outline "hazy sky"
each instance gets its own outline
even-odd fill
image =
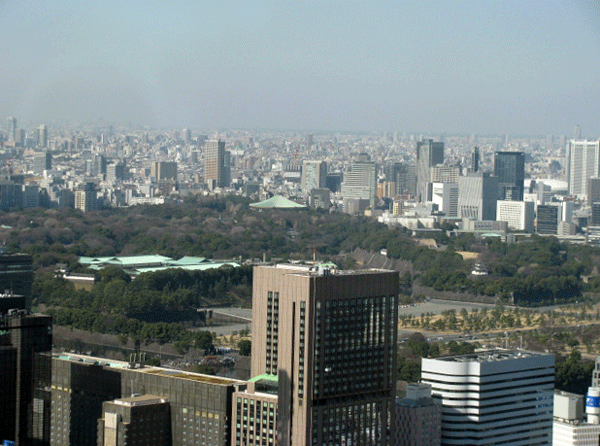
[[[192,128],[271,128],[323,130],[428,131],[453,133],[572,134],[574,124],[581,124],[584,137],[600,135],[600,3],[596,0],[548,1],[519,0],[515,1],[326,1],[184,1],[0,0],[0,117],[16,116],[21,124],[68,120],[75,121],[103,119],[113,122]]]

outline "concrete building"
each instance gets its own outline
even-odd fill
[[[230,182],[230,175],[228,166],[225,165],[225,141],[217,140],[210,140],[206,142],[205,156],[204,179],[210,190],[214,190],[216,188],[228,187]]]
[[[310,192],[309,203],[311,208],[329,209],[331,203],[330,198],[331,193],[329,189],[325,188],[319,189],[312,189]]]
[[[458,217],[458,206],[459,188],[457,183],[434,183],[432,185],[432,202],[438,206],[438,211],[443,213],[448,217]]]
[[[461,166],[451,166],[439,164],[430,168],[430,181],[433,183],[458,183],[458,179],[461,174]]]
[[[172,446],[170,405],[166,399],[153,395],[143,395],[134,397],[124,398],[104,402],[102,406],[102,418],[98,420],[98,446]]]
[[[494,350],[465,355],[422,359],[422,382],[431,385],[434,397],[442,401],[442,445],[461,445],[550,446],[552,441],[554,374],[554,355],[514,350]]]
[[[431,201],[431,189],[430,185],[431,181],[431,167],[444,162],[444,142],[435,142],[429,138],[429,140],[417,142],[416,151],[416,181],[417,185],[416,196],[418,202],[422,202]]]
[[[588,192],[587,186],[590,178],[600,177],[600,141],[591,141],[574,139],[569,141],[567,148],[567,161],[566,165],[568,186],[568,191],[570,195],[574,195],[583,200],[587,200]]]
[[[31,445],[48,445],[50,430],[50,394],[48,390],[50,385],[50,359],[43,354],[50,352],[52,345],[52,325],[50,316],[31,314],[26,308],[25,296],[7,295],[0,295],[0,380],[2,384],[0,395],[0,440],[9,440],[18,446]]]
[[[324,161],[318,161],[308,160],[310,161],[303,161],[301,185],[303,191],[308,192],[314,189],[322,189],[326,187],[327,171],[327,163]]]
[[[496,152],[494,159],[494,174],[498,179],[498,200],[507,200],[522,201],[524,192],[524,174],[525,154],[522,152]]]
[[[370,207],[374,208],[376,204],[377,184],[377,167],[375,163],[370,160],[369,156],[365,154],[361,154],[358,159],[352,163],[351,170],[345,173],[342,186],[342,194],[345,201],[349,199],[368,200]]]
[[[538,205],[536,215],[536,232],[539,234],[557,234],[558,230],[558,224],[560,220],[560,209],[558,205],[546,204],[548,205]]]
[[[95,211],[99,209],[99,203],[97,198],[96,187],[94,183],[85,183],[79,187],[79,189],[75,191],[74,196],[74,207],[84,212],[88,212]]]
[[[240,386],[233,394],[233,398],[231,446],[251,446],[260,445],[271,446],[275,445],[277,440],[278,388],[277,380],[271,375],[264,375],[253,378],[244,386]]]
[[[362,444],[389,445],[388,428],[394,414],[394,405],[397,346],[398,273],[384,270],[340,271],[295,265],[255,266],[253,284],[253,311],[252,376],[266,375],[277,380],[279,409],[277,428],[278,435],[277,444],[295,445],[322,444]]]
[[[596,401],[594,396],[588,397],[590,404],[586,409],[589,413],[587,422],[586,422],[584,410],[584,396],[560,391],[556,391],[554,395],[554,408],[553,413],[554,417],[553,428],[553,446],[597,446],[600,442],[600,424],[597,422],[590,422],[590,415],[593,417],[598,408],[593,406]],[[593,388],[590,388],[593,394]]]
[[[478,172],[459,177],[458,217],[479,220],[496,220],[496,215],[498,181],[496,177],[489,174]]]
[[[48,130],[47,125],[43,124],[39,126],[38,131],[38,143],[39,147],[44,148],[48,147]]]
[[[42,175],[45,170],[52,170],[52,154],[49,152],[38,152],[34,154],[33,163],[33,173],[37,175]]]
[[[406,397],[396,399],[396,434],[394,446],[441,446],[441,420],[442,406],[432,399],[431,386],[423,384],[408,384],[406,390]]]
[[[530,201],[521,201],[499,200],[497,203],[497,208],[496,219],[499,221],[506,221],[508,224],[508,228],[514,231],[523,231],[529,233],[533,233],[535,229],[535,204]]]
[[[177,162],[156,161],[151,163],[151,175],[157,182],[168,181],[177,181],[177,175],[178,177],[177,168]]]

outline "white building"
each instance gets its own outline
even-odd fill
[[[528,201],[521,201],[499,200],[497,202],[496,220],[501,221],[506,221],[508,224],[508,228],[514,231],[524,231],[530,233],[534,233],[535,210],[535,206],[534,202]]]
[[[422,359],[422,382],[431,385],[433,395],[442,401],[442,445],[487,445],[520,446],[551,445],[552,439],[554,372],[554,355],[514,350],[495,350],[466,355]]]
[[[582,199],[587,199],[588,191],[587,192],[588,181],[591,177],[600,177],[600,141],[574,140],[570,140],[567,149],[567,174],[569,195],[574,195]]]
[[[438,210],[442,212],[449,217],[458,217],[458,199],[459,191],[457,183],[446,183],[436,182],[432,184],[432,202],[438,206]]]

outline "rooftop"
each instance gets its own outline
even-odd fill
[[[493,350],[485,351],[464,355],[448,356],[435,358],[436,360],[454,362],[471,362],[486,363],[530,357],[543,355],[539,353],[520,350],[501,350]]]

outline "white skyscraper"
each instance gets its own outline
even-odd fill
[[[487,446],[551,446],[552,440],[554,373],[555,355],[512,350],[495,350],[466,355],[422,359],[422,382],[431,385],[433,395],[442,401],[442,444],[446,446],[452,445]]]
[[[349,199],[358,199],[369,200],[370,206],[374,208],[376,203],[377,183],[377,167],[375,163],[369,160],[368,154],[361,154],[358,161],[354,162],[350,171],[344,173],[344,181],[342,187],[342,194],[345,201]]]
[[[567,176],[569,191],[569,195],[575,195],[582,199],[586,199],[588,194],[587,188],[589,178],[600,177],[600,141],[576,140],[570,140],[567,147]]]

